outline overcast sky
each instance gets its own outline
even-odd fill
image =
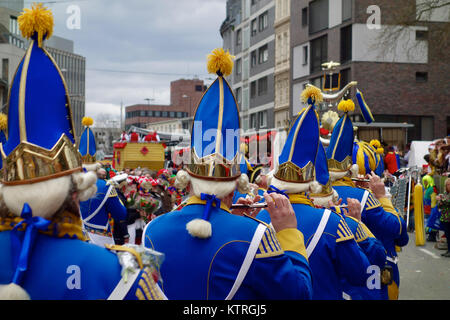
[[[212,49],[223,46],[219,30],[221,24],[225,18],[226,0],[94,0],[76,1],[58,0],[57,4],[48,3],[44,4],[53,10],[55,22],[54,35],[73,40],[75,53],[86,56],[86,115],[96,118],[99,113],[109,113],[117,118],[120,113],[120,104],[122,100],[124,106],[146,102],[146,98],[155,99],[150,103],[169,104],[170,82],[182,78],[193,78],[195,74],[209,85],[212,75],[208,75],[206,69],[206,56]],[[67,20],[71,21],[71,14],[66,12],[71,5],[79,6],[81,15],[80,29],[68,29]],[[130,73],[109,72],[99,71],[94,69],[125,71]],[[24,5],[31,7],[27,0]]]

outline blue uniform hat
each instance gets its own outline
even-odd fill
[[[302,93],[303,100],[308,104],[308,107],[302,110],[297,117],[289,131],[285,144],[279,158],[279,166],[277,171],[274,175],[275,178],[288,182],[299,183],[311,182],[314,178],[314,167],[316,160],[317,152],[319,145],[319,120],[315,108],[315,104],[322,101],[322,95],[321,90],[313,86],[308,86]]]
[[[338,110],[344,111],[344,115],[339,120],[334,127],[330,140],[329,146],[327,147],[326,154],[328,161],[328,167],[330,171],[343,172],[349,170],[352,165],[352,159],[354,135],[353,126],[352,122],[347,113],[354,110],[354,103],[350,100],[342,100],[338,106]]]
[[[92,118],[88,117],[84,117],[82,120],[82,124],[86,127],[81,136],[79,144],[79,151],[82,157],[83,163],[93,163],[97,160],[95,159],[96,151],[96,144],[95,137],[90,127],[93,123]]]
[[[315,165],[315,174],[316,180],[322,187],[322,191],[318,194],[311,194],[312,196],[325,195],[329,195],[333,193],[330,177],[328,169],[328,164],[325,149],[320,141]]]
[[[365,122],[369,124],[373,122],[374,120],[374,118],[369,107],[366,103],[364,99],[363,95],[361,91],[357,89],[356,92],[356,97],[360,108],[361,114],[364,119]]]
[[[223,76],[231,74],[233,65],[232,56],[221,48],[217,48],[208,57],[208,71],[216,73],[218,77],[207,89],[198,105],[195,113],[191,136],[191,144],[192,160],[188,167],[188,172],[195,177],[205,179],[210,179],[224,181],[237,179],[240,175],[240,122],[238,105],[231,88]]]
[[[371,145],[366,142],[362,141],[356,141],[354,142],[352,159],[353,163],[358,164],[359,174],[365,175],[370,173],[375,170],[379,163],[379,157],[377,157],[376,151]]]
[[[30,44],[23,58],[18,67],[12,82],[8,103],[8,141],[0,146],[2,155],[4,173],[3,178],[3,184],[18,184],[31,183],[70,174],[76,171],[81,171],[81,158],[75,146],[75,132],[71,113],[69,97],[66,84],[61,72],[54,59],[42,46],[42,41],[51,36],[53,25],[53,17],[50,11],[38,4],[33,6],[33,10],[27,9],[18,19],[19,26],[23,36],[30,39]]]

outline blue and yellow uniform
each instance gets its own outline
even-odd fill
[[[345,220],[348,226],[354,235],[356,241],[368,259],[371,265],[377,265],[380,271],[383,269],[386,263],[386,251],[382,244],[370,231],[363,223],[350,216],[344,216]],[[344,279],[342,279],[345,292],[351,296],[352,300],[379,300],[383,299],[383,290],[382,285],[379,281],[380,288],[373,287],[369,288],[367,284],[363,286],[355,286],[351,285]],[[370,276],[373,274],[371,273],[366,276]]]
[[[351,284],[355,286],[361,286],[365,285],[367,277],[366,271],[370,264],[368,260],[355,241],[354,236],[343,218],[336,213],[332,212],[321,237],[314,250],[308,259],[312,271],[313,285],[313,300],[342,300],[344,288],[339,279],[344,278]],[[312,202],[303,195],[297,194],[289,194],[290,201],[295,211],[298,223],[298,228],[305,237],[305,245],[308,247],[320,223],[324,210],[322,209],[314,208]],[[257,218],[267,223],[270,223],[270,216],[266,210],[259,212]]]
[[[107,299],[116,288],[122,285],[121,278],[121,267],[117,255],[107,249],[85,242],[81,230],[81,222],[78,216],[66,211],[55,220],[44,230],[39,230],[32,244],[33,248],[29,255],[27,266],[27,270],[21,277],[20,285],[29,294],[31,299],[44,300],[58,300],[62,299],[75,300]],[[0,259],[0,284],[9,284],[15,276],[17,266],[20,262],[19,254],[21,250],[15,250],[15,236],[23,243],[25,231],[23,226],[13,231],[14,226],[24,220],[19,217],[8,216],[0,218],[0,249],[2,253],[2,259]],[[123,299],[163,299],[162,294],[154,281],[148,268],[136,271],[136,279],[130,283],[118,298]]]
[[[252,218],[232,215],[227,207],[222,203],[219,209],[214,206],[211,214],[212,236],[207,239],[193,238],[186,230],[186,223],[201,216],[206,202],[196,197],[191,197],[185,207],[179,211],[174,211],[158,217],[147,225],[144,232],[145,246],[164,253],[165,259],[161,269],[161,275],[164,281],[161,287],[164,293],[169,299],[210,300],[224,299],[231,289],[243,262],[256,229],[260,222]],[[258,246],[252,265],[233,299],[310,299],[312,294],[310,269],[307,260],[304,246],[291,247],[289,239],[304,236],[296,229],[286,229],[277,234],[269,227],[265,232]]]
[[[86,201],[80,203],[80,209],[85,229],[89,232],[105,236],[112,236],[111,227],[109,222],[110,216],[114,221],[115,227],[126,228],[127,210],[120,200],[115,189],[112,185],[107,185],[106,181],[98,178],[97,183],[97,192],[94,197]],[[126,229],[122,234],[127,234]]]
[[[398,262],[397,254],[395,249],[395,245],[402,246],[406,245],[408,241],[408,237],[406,227],[406,223],[402,217],[396,212],[388,198],[377,199],[370,190],[349,186],[352,181],[343,179],[335,182],[333,187],[338,193],[344,204],[347,198],[354,198],[361,202],[362,209],[361,220],[369,229],[377,239],[381,241],[386,251],[387,257],[387,263],[393,268],[394,274],[394,280],[392,292],[389,296],[391,298],[398,296],[399,279],[397,262]]]

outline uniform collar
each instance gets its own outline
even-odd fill
[[[82,230],[82,223],[80,217],[68,211],[64,211],[63,213],[59,214],[51,220],[50,224],[46,230],[40,230],[37,232],[50,236],[60,238],[78,239],[84,241],[88,240],[84,236]],[[6,217],[0,217],[0,232],[5,231],[11,230],[19,223],[24,219],[9,213]],[[25,230],[25,223],[17,230],[21,231]]]
[[[186,206],[191,205],[195,205],[193,204],[200,205],[204,205],[206,204],[206,200],[201,200],[199,197],[195,196],[191,196],[188,200],[186,204]],[[231,213],[230,209],[225,205],[223,201],[221,201],[220,208],[221,209]],[[213,206],[215,206],[214,203]]]
[[[356,186],[352,180],[348,177],[344,177],[342,178],[337,180],[332,183],[332,186],[343,186],[356,187]]]
[[[288,194],[291,204],[304,204],[309,206],[314,207],[312,200],[307,197],[306,193],[300,193],[298,194]]]

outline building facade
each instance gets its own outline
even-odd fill
[[[112,156],[114,151],[113,148],[113,141],[119,141],[122,133],[121,129],[116,127],[104,127],[106,128],[98,127],[92,127],[91,129],[93,132],[95,137],[97,150],[96,157],[97,160],[102,160],[106,157]]]
[[[179,79],[170,83],[170,104],[166,105],[144,104],[138,104],[125,107],[125,129],[127,130],[132,126],[143,128],[146,128],[148,124],[156,122],[176,120],[192,116],[206,88],[203,81],[199,79]]]
[[[437,9],[428,16],[417,19],[421,3],[427,1],[405,0],[394,1],[384,0],[376,1],[376,5],[367,0],[300,0],[291,2],[291,115],[295,115],[303,107],[299,98],[301,92],[308,82],[322,88],[324,72],[321,68],[321,64],[328,61],[338,61],[340,65],[337,70],[341,73],[340,84],[341,88],[350,81],[357,81],[359,90],[364,93],[364,98],[371,109],[376,122],[414,124],[407,131],[404,143],[414,140],[432,140],[446,135],[450,119],[449,86],[448,75],[450,71],[449,58],[449,44],[442,46],[442,26],[448,23],[450,5]],[[390,143],[398,129],[391,128],[380,135],[380,131],[374,131],[374,138],[378,138]],[[358,108],[352,117],[356,121],[361,121]],[[354,97],[354,88],[349,97]],[[402,21],[409,21],[406,26]],[[324,112],[327,106],[322,106]]]
[[[241,126],[244,131],[249,131],[272,128],[274,127],[274,95],[275,80],[274,76],[275,58],[275,33],[274,29],[275,15],[275,0],[228,0],[226,20],[222,23],[220,30],[223,40],[223,47],[235,56],[235,65],[232,74],[227,79],[235,93],[236,98],[240,108]]]
[[[275,33],[275,47],[274,90],[274,123],[276,128],[289,128],[290,120],[290,47],[290,0],[275,0],[275,19],[274,23]]]

